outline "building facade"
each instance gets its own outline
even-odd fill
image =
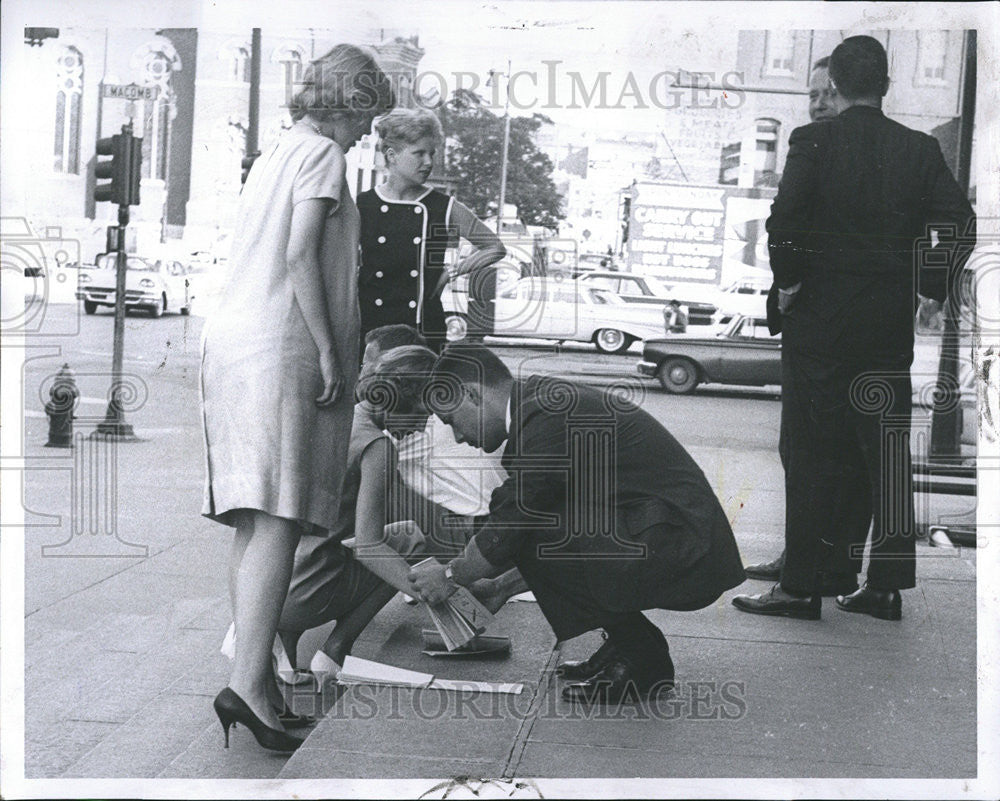
[[[131,120],[134,135],[143,137],[141,204],[132,208],[128,249],[146,253],[174,245],[179,250],[225,250],[227,234],[234,223],[240,188],[241,162],[246,151],[251,83],[251,30],[237,36],[186,29],[68,29],[33,46],[25,44],[30,72],[40,88],[27,94],[19,120],[31,151],[22,155],[33,166],[27,185],[16,196],[18,209],[37,230],[58,226],[66,237],[79,238],[85,262],[104,249],[106,227],[117,222],[117,207],[93,201],[96,140],[118,133]],[[392,81],[402,105],[413,105],[412,84],[423,52],[415,37],[387,36],[383,30],[261,32],[259,146],[263,149],[291,125],[287,107],[307,64],[341,41],[353,41],[369,47]],[[365,138],[348,153],[348,169],[352,192],[368,189],[381,171],[372,135]],[[134,100],[107,96],[106,87],[132,85],[155,88],[156,99]]]

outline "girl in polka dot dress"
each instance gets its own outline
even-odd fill
[[[359,274],[359,297],[361,312],[361,341],[367,332],[387,324],[408,324],[419,329],[432,349],[439,352],[445,343],[445,317],[440,298],[445,279],[445,255],[448,248],[457,246],[460,237],[471,243],[476,250],[449,270],[451,278],[490,267],[507,253],[499,238],[461,202],[424,184],[431,172],[433,157],[444,136],[438,119],[427,110],[397,108],[378,121],[376,128],[389,173],[386,182],[357,196],[357,204],[361,217],[361,266]]]

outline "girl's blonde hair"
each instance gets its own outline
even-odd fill
[[[425,109],[396,108],[377,120],[375,127],[379,137],[379,149],[384,155],[389,148],[411,145],[424,138],[429,137],[439,144],[443,139],[443,131],[437,116]]]
[[[426,347],[415,345],[408,345],[392,348],[383,354],[375,371],[365,380],[359,383],[357,397],[368,402],[375,412],[382,413],[409,414],[423,408],[423,394],[438,356]]]
[[[294,95],[289,107],[292,119],[297,121],[307,114],[322,122],[329,121],[335,114],[347,112],[367,112],[374,116],[391,109],[395,101],[390,81],[377,64],[373,56],[356,46],[347,44],[335,45],[327,54],[309,64],[303,79],[304,88]]]

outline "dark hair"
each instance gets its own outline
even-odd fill
[[[421,333],[411,326],[404,324],[392,324],[376,328],[366,333],[364,340],[366,345],[374,343],[382,353],[397,347],[415,345],[426,347],[427,341]]]
[[[821,69],[829,69],[830,57],[828,56],[824,56],[816,61],[812,66],[812,70]]]
[[[869,36],[854,36],[846,39],[836,47],[830,57],[829,68],[831,79],[840,95],[849,100],[871,97],[883,97],[888,89],[888,63],[886,51],[878,40]]]
[[[320,121],[328,120],[336,113],[368,113],[375,116],[391,109],[395,101],[390,81],[379,67],[373,56],[355,45],[339,44],[307,67],[302,82],[304,88],[294,95],[289,107],[292,119],[297,121],[308,113]]]
[[[425,393],[425,405],[432,411],[445,411],[459,402],[462,396],[460,384],[473,384],[482,389],[499,385],[503,381],[511,377],[511,373],[495,353],[481,345],[464,342],[457,342],[447,346],[434,364],[429,385]]]

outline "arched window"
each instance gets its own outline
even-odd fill
[[[756,133],[756,152],[754,157],[755,185],[771,186],[776,184],[777,162],[777,148],[780,129],[780,122],[772,118],[759,118],[755,121]]]
[[[56,104],[54,142],[54,169],[56,173],[80,174],[80,149],[81,109],[83,82],[83,59],[81,53],[74,47],[65,47],[59,52],[56,71]]]
[[[180,68],[180,61],[175,52],[166,48],[149,47],[142,58],[142,85],[156,87],[159,91],[156,100],[143,102],[143,178],[167,180],[171,121],[173,111],[173,94],[170,83],[171,74]]]

